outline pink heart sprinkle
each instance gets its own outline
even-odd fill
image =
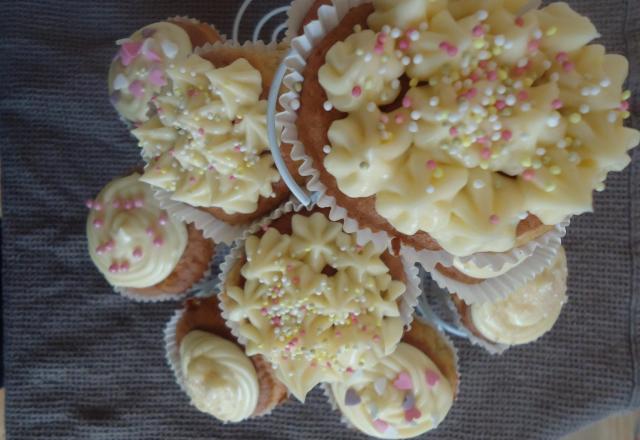
[[[128,66],[140,53],[143,43],[141,42],[128,42],[121,45],[120,55],[121,59],[124,66]]]
[[[166,79],[162,70],[158,69],[154,69],[150,72],[149,76],[149,80],[152,84],[156,86],[161,87],[165,86],[167,83]]]
[[[140,99],[144,97],[144,86],[141,80],[136,80],[129,85],[129,90],[131,94],[135,97]]]
[[[411,378],[409,374],[405,372],[400,372],[393,383],[394,388],[398,389],[399,390],[409,390],[413,389],[413,384]]]
[[[405,419],[407,422],[411,422],[412,420],[420,418],[422,414],[415,406],[407,410],[405,410]]]
[[[372,423],[374,427],[378,432],[383,433],[388,429],[389,425],[388,423],[380,419],[374,419]]]
[[[431,370],[427,370],[426,373],[426,380],[428,385],[432,387],[436,385],[439,381],[440,379],[439,375],[435,372]]]

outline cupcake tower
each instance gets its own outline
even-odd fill
[[[211,25],[187,18],[173,18],[147,26],[122,41],[109,73],[109,91],[115,108],[138,142],[145,170],[115,179],[88,203],[87,235],[91,259],[114,290],[134,300],[151,301],[186,298],[165,329],[166,355],[177,382],[196,408],[228,424],[271,414],[292,395],[303,403],[309,390],[320,385],[347,427],[378,438],[412,438],[439,426],[458,397],[457,355],[449,339],[434,326],[413,316],[419,293],[416,263],[420,263],[438,284],[451,292],[447,299],[457,325],[471,341],[493,353],[537,340],[552,328],[566,300],[567,262],[560,242],[571,217],[591,210],[591,191],[602,191],[607,172],[622,170],[629,162],[627,151],[640,141],[640,133],[622,124],[629,115],[629,92],[622,89],[628,70],[626,59],[590,42],[599,35],[591,22],[561,2],[536,10],[523,1],[470,2],[442,0],[293,1],[287,39],[281,44],[229,42]],[[267,132],[267,96],[282,61],[290,70],[279,97],[282,112],[278,116],[279,146],[289,173],[315,195],[316,205],[304,208],[294,202],[272,159]],[[209,271],[215,243],[232,244],[215,289]]]

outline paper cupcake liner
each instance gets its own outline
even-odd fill
[[[212,273],[212,268],[217,256],[217,249],[215,249],[212,256],[207,269],[199,280],[192,286],[188,289],[182,292],[174,293],[167,293],[159,290],[150,292],[143,294],[129,288],[116,286],[113,286],[113,290],[117,293],[128,299],[138,302],[147,303],[154,303],[168,301],[172,301],[184,299],[190,296],[197,296],[205,294],[216,285],[216,279],[211,277]]]
[[[285,41],[289,41],[298,35],[298,31],[301,25],[315,0],[294,0],[291,4],[287,12],[287,16],[285,37]]]
[[[236,263],[242,256],[244,252],[244,243],[247,238],[262,228],[267,226],[275,220],[288,213],[293,212],[299,212],[306,208],[296,201],[290,200],[264,218],[256,222],[250,227],[244,231],[241,238],[236,240],[220,267],[218,290],[223,291],[229,273]],[[421,293],[419,284],[418,269],[401,257],[405,273],[406,283],[406,290],[401,298],[399,306],[401,316],[406,326],[409,326],[413,318],[413,311],[418,301],[418,298]],[[224,301],[220,301],[221,313],[232,333],[242,345],[246,345],[247,339],[239,333],[239,325],[229,319],[229,315],[225,308]],[[343,231],[347,233],[356,233],[348,231],[343,223]],[[378,251],[382,250],[375,247]]]
[[[454,391],[454,396],[453,403],[454,405],[459,395],[460,387],[460,372],[458,351],[452,341],[444,332],[440,331],[436,325],[416,315],[415,319],[419,320],[424,324],[429,326],[435,329],[442,340],[450,349],[453,354],[456,373],[457,373],[457,381],[456,388]],[[327,383],[322,383],[321,388],[325,396],[333,411],[336,411],[340,413],[341,421],[347,428],[360,432],[357,428],[353,426],[343,414],[338,405],[331,389],[331,384]]]
[[[546,246],[538,246],[526,260],[502,275],[484,280],[476,284],[468,284],[455,280],[444,275],[435,268],[434,260],[428,257],[422,252],[406,247],[402,248],[402,253],[411,261],[418,261],[425,269],[429,271],[432,278],[440,287],[457,294],[468,304],[487,302],[494,302],[505,298],[512,292],[526,283],[532,280],[544,270],[552,264],[560,246],[559,241],[553,240]]]

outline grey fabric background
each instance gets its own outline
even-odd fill
[[[364,438],[344,428],[318,391],[311,394],[306,405],[288,403],[267,418],[227,427],[189,407],[187,398],[179,391],[163,358],[162,330],[176,304],[143,305],[130,302],[112,293],[88,258],[84,234],[85,210],[81,201],[96,194],[103,184],[137,164],[138,150],[108,102],[105,80],[115,41],[143,25],[177,14],[186,14],[214,23],[228,34],[239,0],[204,1],[52,1],[4,2],[0,36],[2,84],[0,98],[4,208],[3,270],[7,377],[7,433],[9,439],[283,439]],[[501,357],[492,357],[460,340],[455,341],[460,350],[462,382],[458,401],[441,427],[426,437],[437,439],[552,439],[614,411],[640,406],[638,355],[640,265],[640,150],[634,150],[635,162],[624,172],[610,176],[606,192],[595,195],[596,212],[576,218],[566,240],[570,265],[569,300],[555,329],[536,344],[511,350]],[[610,51],[628,54],[632,68],[630,87],[639,94],[640,0],[571,0],[572,6],[593,19]],[[284,5],[284,1],[257,1],[247,15],[246,24],[255,23],[269,5]],[[633,122],[638,126],[638,96],[632,98]]]

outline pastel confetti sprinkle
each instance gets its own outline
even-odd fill
[[[354,388],[351,387],[347,389],[345,396],[345,405],[349,406],[353,406],[358,404],[361,403],[361,399],[359,395]]]
[[[393,383],[394,388],[401,390],[409,390],[413,389],[413,385],[411,377],[408,373],[404,372],[400,372],[396,378]]]
[[[415,407],[405,410],[404,416],[405,414],[405,421],[410,422],[421,417],[422,413]]]
[[[389,426],[390,425],[386,422],[380,419],[373,419],[372,423],[374,427],[378,432],[383,433],[386,431]]]
[[[436,385],[440,381],[440,377],[435,371],[431,370],[427,370],[425,374],[427,384],[432,387]]]
[[[120,51],[120,56],[123,66],[129,66],[134,59],[139,55],[143,44],[142,42],[127,42],[122,44]]]

